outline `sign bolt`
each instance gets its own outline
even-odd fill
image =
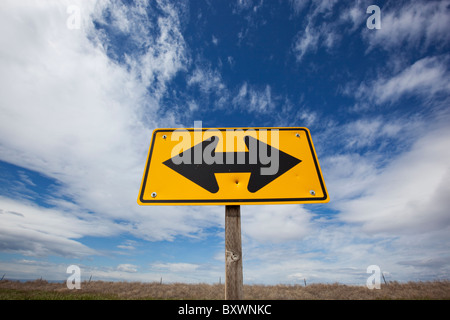
[[[310,194],[313,196],[315,196],[315,194],[316,194],[314,190],[310,190]]]
[[[154,198],[158,195],[157,194],[156,192],[152,192],[151,195],[152,198]]]
[[[165,135],[163,135],[162,138],[165,139],[168,137]]]
[[[299,138],[301,136],[299,135],[301,134],[297,133],[294,135]]]

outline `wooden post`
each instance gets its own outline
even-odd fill
[[[225,210],[225,300],[241,300],[243,296],[243,278],[242,255],[241,233],[240,212],[240,205],[226,205]]]

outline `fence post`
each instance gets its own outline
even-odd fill
[[[240,205],[226,205],[225,208],[225,300],[241,300],[243,296],[243,278],[242,255],[241,230],[240,213]]]

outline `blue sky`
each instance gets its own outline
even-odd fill
[[[200,120],[204,128],[225,127],[309,127],[331,200],[326,204],[241,206],[244,283],[273,283],[334,282],[365,285],[368,265],[379,265],[387,280],[410,281],[450,278],[450,186],[450,52],[450,1],[282,1],[254,0],[213,1],[4,1],[0,5],[0,271],[8,279],[67,279],[66,268],[73,264],[80,266],[83,279],[140,281],[217,282],[224,279],[224,206],[137,206],[137,198],[153,129],[191,127]],[[380,6],[381,29],[369,29],[365,23],[372,14],[365,12],[370,5]]]

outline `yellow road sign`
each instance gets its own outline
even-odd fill
[[[297,127],[298,128],[225,128],[159,129],[154,130],[137,202],[141,205],[227,205],[262,204],[317,203],[329,202],[329,198],[309,130]]]

